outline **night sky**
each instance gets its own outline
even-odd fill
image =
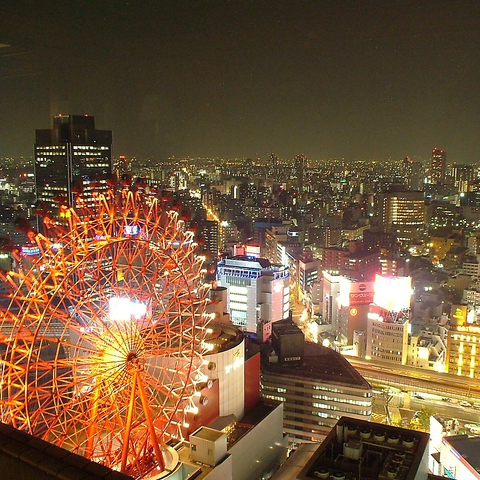
[[[38,1],[0,0],[0,44],[10,45],[0,48],[0,155],[32,155],[35,128],[51,128],[51,118],[55,113],[94,114],[97,128],[114,130],[114,155],[166,157],[173,156],[266,157],[271,151],[286,159],[303,152],[310,158],[378,159],[411,157],[427,160],[433,147],[444,148],[449,162],[477,163],[480,159],[480,0],[424,0],[200,1],[173,0],[113,1],[92,0]]]

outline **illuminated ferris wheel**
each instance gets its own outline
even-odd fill
[[[202,258],[198,253],[193,233],[185,230],[177,212],[162,208],[159,201],[128,192],[121,195],[100,196],[92,207],[79,202],[76,208],[64,209],[63,214],[69,229],[68,233],[58,232],[52,224],[45,235],[31,233],[31,248],[25,252],[12,253],[19,267],[2,275],[10,292],[1,311],[0,349],[1,409],[0,420],[95,461],[138,478],[143,478],[165,469],[168,462],[165,445],[168,438],[181,438],[183,425],[198,383],[202,382],[201,368],[204,336],[208,317],[204,311],[208,287],[203,282]]]

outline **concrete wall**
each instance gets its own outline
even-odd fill
[[[277,408],[252,429],[249,431],[232,446],[229,451],[233,458],[232,479],[237,480],[253,480],[263,478],[268,465],[279,465],[285,458],[286,439],[283,435],[283,405],[281,402]]]

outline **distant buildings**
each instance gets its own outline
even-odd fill
[[[382,272],[382,267],[380,261],[380,252],[378,248],[373,248],[370,250],[365,249],[361,242],[350,242],[347,248],[324,248],[322,251],[322,269],[334,275],[340,275],[345,276],[355,281],[372,281],[378,273]]]
[[[476,178],[475,169],[473,165],[458,165],[454,164],[452,168],[452,174],[455,185],[460,193],[469,191],[472,185]]]
[[[287,253],[299,255],[302,251],[302,248],[300,240],[300,229],[290,222],[283,221],[281,225],[275,224],[265,230],[265,258],[269,259],[272,263],[287,265],[288,264]]]
[[[353,355],[402,364],[407,364],[411,315],[410,308],[412,290],[410,277],[384,277],[377,274],[374,282],[363,282],[355,281],[345,276],[334,275],[324,271],[323,276],[322,320],[323,326],[329,325],[331,334],[335,340],[336,347],[341,349],[349,346]]]
[[[204,247],[211,255],[214,260],[218,257],[219,249],[219,225],[217,221],[213,220],[197,220],[198,232],[201,237]]]

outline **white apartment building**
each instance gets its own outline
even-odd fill
[[[369,314],[367,330],[367,341],[366,356],[374,359],[404,365],[407,363],[408,349],[408,342],[409,320],[407,316],[401,316],[395,319],[389,315],[386,311],[379,308],[375,305],[372,305]]]

